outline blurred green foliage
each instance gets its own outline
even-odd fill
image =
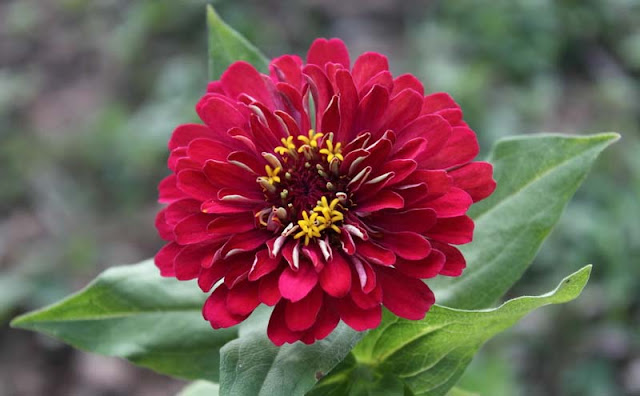
[[[622,134],[622,141],[606,152],[540,252],[538,259],[510,295],[540,293],[564,275],[588,263],[594,263],[592,280],[580,300],[561,309],[534,314],[507,335],[490,342],[463,379],[463,388],[485,395],[529,395],[554,394],[587,396],[640,394],[640,235],[640,11],[640,2],[629,0],[529,0],[391,1],[216,1],[218,13],[271,57],[289,51],[302,54],[316,36],[340,36],[355,54],[370,49],[388,54],[394,73],[413,72],[423,80],[428,91],[448,91],[460,103],[485,152],[495,140],[503,136],[538,131],[577,133],[616,131]],[[9,0],[0,5],[0,317],[48,303],[83,285],[101,269],[116,263],[138,261],[153,254],[160,245],[153,224],[157,183],[166,173],[166,143],[174,125],[197,120],[193,107],[206,86],[205,0],[182,2],[167,1]]]

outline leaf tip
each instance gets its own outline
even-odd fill
[[[23,328],[21,329],[27,328],[26,324],[29,322],[29,317],[32,315],[29,313],[25,314],[23,314],[18,316],[10,321],[9,326],[12,328]]]
[[[616,142],[621,139],[621,135],[619,133],[615,132],[606,132],[604,133],[597,134],[589,136],[591,137],[591,138],[599,140],[609,142],[607,143],[612,144]]]
[[[215,23],[219,21],[220,19],[219,15],[217,13],[214,8],[211,4],[207,4],[206,7],[206,14],[207,22],[210,26]]]

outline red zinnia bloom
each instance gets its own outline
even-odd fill
[[[341,320],[358,332],[380,324],[382,304],[396,315],[413,320],[422,319],[434,302],[434,295],[422,279],[440,275],[460,276],[466,260],[453,245],[471,242],[474,222],[464,214],[472,203],[488,196],[495,189],[491,164],[472,161],[479,151],[475,133],[463,122],[460,108],[447,93],[424,94],[423,85],[410,73],[392,78],[386,57],[377,53],[364,53],[351,66],[348,50],[342,41],[319,39],[312,44],[305,64],[298,56],[286,55],[272,60],[268,77],[244,61],[233,63],[217,81],[211,82],[196,109],[204,124],[179,125],[170,139],[168,167],[174,172],[159,184],[160,201],[169,205],[159,212],[156,224],[161,236],[169,242],[154,257],[162,275],[184,280],[196,278],[205,293],[219,283],[205,303],[202,313],[214,328],[232,327],[245,319],[261,302],[274,307],[267,334],[276,345],[300,340],[308,344],[327,336]]]

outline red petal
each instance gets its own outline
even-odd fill
[[[325,65],[328,63],[339,63],[349,70],[350,66],[350,62],[348,50],[345,44],[339,39],[335,38],[328,40],[322,38],[314,40],[307,54],[307,64],[314,64],[319,66],[324,70]]]
[[[200,138],[192,141],[190,143],[187,150],[187,154],[192,161],[196,162],[202,166],[209,160],[213,160],[224,161],[232,150],[231,148],[225,146],[221,142],[206,138]]]
[[[428,141],[424,138],[419,137],[410,140],[400,147],[397,143],[395,147],[399,149],[393,153],[393,158],[409,159],[413,159],[417,157],[421,152],[425,151],[428,145]]]
[[[271,74],[276,77],[276,81],[283,81],[289,83],[298,90],[302,88],[303,81],[301,72],[302,62],[299,56],[288,55],[284,55],[272,60],[270,66]]]
[[[190,245],[183,248],[176,256],[174,260],[174,265],[175,275],[178,280],[189,280],[198,277],[202,268],[202,262],[207,252],[206,247],[195,245]]]
[[[181,170],[177,175],[177,185],[179,189],[193,198],[202,201],[204,201],[215,198],[217,195],[218,189],[213,186],[201,171],[191,170]]]
[[[422,197],[412,197],[415,198],[420,198],[416,200],[412,199],[407,199],[407,195],[403,193],[405,200],[413,203],[435,199],[447,193],[451,187],[452,179],[445,170],[421,170],[416,171],[404,181],[407,184],[418,184],[422,183],[426,184],[427,190],[427,194],[423,194]]]
[[[362,331],[374,328],[380,324],[381,318],[381,306],[379,305],[367,310],[361,308],[352,301],[350,297],[346,297],[337,301],[336,305],[341,318],[344,322],[356,331]]]
[[[228,311],[233,314],[242,316],[244,315],[248,315],[258,306],[260,302],[258,298],[258,284],[245,281],[237,284],[232,288],[229,291],[226,298],[226,304]]]
[[[265,243],[270,237],[269,233],[262,229],[257,229],[246,232],[232,235],[224,246],[222,247],[221,252],[222,257],[228,257],[241,252],[249,252],[254,250]]]
[[[174,150],[175,148],[188,146],[191,141],[195,139],[213,136],[213,133],[207,126],[198,124],[185,124],[177,127],[174,131],[169,141],[168,146],[170,150]]]
[[[426,313],[435,301],[433,293],[425,283],[418,279],[412,278],[405,275],[394,269],[380,268],[378,272],[378,278],[382,286],[383,300],[384,306],[398,316],[412,320],[418,320],[423,319]]]
[[[255,281],[270,273],[276,269],[282,261],[280,255],[274,258],[270,257],[268,250],[261,250],[256,253],[256,256],[248,277],[250,281]]]
[[[254,222],[255,220],[254,216],[249,212],[235,214],[227,216],[221,216],[216,218],[208,223],[207,229],[210,234],[219,235],[227,235],[249,231],[255,228]]]
[[[272,306],[279,302],[281,298],[280,290],[278,286],[279,280],[281,274],[278,272],[272,272],[265,276],[260,279],[259,290],[259,298],[261,302],[267,305]]]
[[[317,120],[320,120],[320,118],[328,106],[330,101],[334,94],[332,86],[325,73],[323,68],[312,64],[309,64],[303,68],[303,72],[309,79],[310,85],[309,85],[316,107]]]
[[[356,131],[369,130],[373,132],[377,132],[377,127],[385,113],[389,104],[389,95],[387,90],[383,87],[379,85],[375,85],[364,97],[359,104],[357,111],[356,119],[354,123]]]
[[[356,257],[352,257],[351,260],[353,264],[355,270],[358,277],[359,283],[361,288],[364,293],[371,293],[375,288],[377,284],[376,273],[373,269],[371,265],[366,261],[361,260]]]
[[[413,209],[399,212],[379,213],[373,214],[371,218],[371,224],[391,232],[411,231],[417,233],[423,233],[430,228],[436,223],[437,219],[436,213],[431,209],[422,208],[418,209]]]
[[[224,282],[225,285],[230,288],[234,287],[239,282],[247,278],[253,262],[253,258],[251,254],[239,254],[226,259],[221,262],[220,265],[225,265],[228,269],[225,275]],[[217,265],[218,263],[213,264]]]
[[[404,208],[410,208],[416,205],[416,203],[422,201],[428,193],[428,189],[426,183],[422,182],[418,182],[413,184],[408,184],[400,186],[395,186],[395,191],[399,193],[403,198],[405,202]],[[445,174],[446,177],[446,171]]]
[[[253,66],[246,62],[242,61],[238,61],[230,65],[222,75],[220,80],[227,95],[232,98],[236,99],[243,94],[247,95],[262,103],[272,110],[274,105],[272,98],[267,89],[264,81],[261,75]]]
[[[384,137],[377,140],[372,144],[366,148],[366,151],[370,152],[370,155],[366,157],[356,169],[361,169],[366,167],[371,166],[375,168],[379,168],[381,163],[383,164],[391,151],[393,144],[390,139]]]
[[[162,180],[159,184],[158,189],[159,193],[159,197],[158,201],[161,203],[170,203],[174,201],[185,197],[185,193],[177,188],[177,178],[175,174],[171,174]]]
[[[248,191],[254,188],[257,190],[257,185],[255,181],[255,176],[248,172],[244,169],[226,162],[211,160],[206,162],[203,168],[203,172],[212,185],[221,188],[227,187],[234,188],[238,188],[239,186],[247,186]]]
[[[159,235],[163,240],[167,241],[171,241],[175,239],[173,231],[173,226],[169,224],[166,219],[166,208],[159,211],[156,216],[155,222],[155,226],[157,230]]]
[[[243,213],[244,212],[251,212],[252,207],[245,202],[221,201],[217,198],[213,199],[203,202],[200,209],[204,213],[222,215]]]
[[[174,229],[176,240],[179,244],[184,245],[192,244],[204,241],[210,239],[215,239],[207,230],[207,225],[211,222],[212,216],[207,214],[200,213],[196,213],[185,218],[176,225]]]
[[[457,217],[438,219],[438,222],[425,234],[429,237],[438,241],[453,244],[465,244],[471,242],[472,240],[474,225],[473,221],[467,216],[461,216]]]
[[[461,275],[463,271],[466,266],[466,261],[462,254],[458,249],[453,246],[448,245],[443,243],[439,243],[434,241],[433,244],[435,250],[440,252],[446,256],[446,260],[442,269],[440,272],[441,275],[450,276],[457,276]]]
[[[182,199],[177,201],[176,201],[167,206],[165,216],[167,223],[174,225],[185,219],[185,218],[189,216],[200,212],[200,202],[196,200],[190,199]]]
[[[221,285],[209,296],[204,305],[202,312],[205,319],[210,322],[211,325],[214,329],[231,327],[246,319],[246,316],[236,315],[228,311],[225,303],[228,291],[224,285]]]
[[[349,255],[351,255],[355,254],[355,246],[354,241],[349,232],[342,232],[340,235],[341,246],[343,251]]]
[[[322,339],[329,335],[335,328],[339,322],[340,318],[336,310],[332,306],[331,307],[327,297],[325,300],[313,326],[308,330],[306,331],[306,335],[311,338],[311,343],[316,340]]]
[[[412,89],[406,89],[390,99],[389,108],[382,123],[383,128],[399,131],[419,115],[422,105],[423,96]]]
[[[466,127],[453,127],[452,133],[444,147],[436,154],[433,157],[425,159],[420,162],[420,166],[430,169],[446,169],[470,162],[479,153],[479,147],[475,133],[470,129]]]
[[[256,157],[255,154],[251,154],[245,151],[234,151],[228,155],[227,160],[230,163],[234,165],[245,169],[257,175],[263,174],[264,170],[264,162],[259,161]]]
[[[336,131],[336,141],[341,142],[351,142],[354,135],[353,125],[359,101],[358,94],[350,73],[345,70],[339,70],[336,74],[336,87],[339,94],[340,126],[338,131]]]
[[[356,213],[361,213],[374,212],[385,209],[400,209],[404,207],[404,200],[401,195],[390,190],[382,190],[377,194],[366,197],[355,209]]]
[[[334,132],[339,130],[340,126],[339,98],[337,95],[334,95],[328,105],[321,118],[321,121],[318,128],[319,130],[324,131]]]
[[[285,302],[285,320],[288,328],[293,331],[302,331],[311,327],[315,322],[323,302],[323,293],[320,288],[316,287],[304,298],[296,302]]]
[[[381,234],[380,243],[400,257],[410,260],[419,260],[427,257],[431,249],[430,243],[425,238],[418,234],[413,232],[385,232]]]
[[[233,127],[241,127],[245,125],[247,121],[246,116],[239,111],[234,104],[230,103],[229,99],[217,94],[206,94],[195,107],[198,114],[211,130],[211,134],[219,138],[224,138],[228,130]]]
[[[359,283],[354,279],[350,295],[354,303],[363,309],[368,310],[380,305],[382,301],[382,290],[379,284],[376,284],[374,288],[368,293],[364,293],[361,288]]]
[[[454,217],[464,215],[473,202],[470,196],[463,190],[454,186],[444,195],[434,200],[425,203],[424,206],[433,209],[439,218]]]
[[[167,244],[162,248],[158,252],[155,257],[155,265],[159,268],[161,276],[167,277],[171,277],[175,276],[174,265],[174,260],[176,255],[181,251],[183,247],[179,245],[174,242]]]
[[[390,72],[385,70],[380,72],[367,81],[364,85],[358,87],[358,92],[360,97],[362,97],[369,92],[370,92],[373,87],[378,86],[382,87],[386,92],[391,92],[393,85],[393,80],[392,76]]]
[[[421,113],[424,114],[429,114],[437,112],[442,110],[451,108],[456,109],[460,107],[457,104],[448,93],[442,92],[434,93],[427,96],[424,99],[423,107]]]
[[[302,246],[301,251],[311,262],[316,271],[317,272],[321,271],[324,267],[324,263],[321,257],[322,253],[318,245],[317,244],[313,244],[309,246]]]
[[[218,261],[210,267],[206,268],[202,268],[198,277],[198,284],[203,292],[207,292],[221,279],[225,276],[228,270],[228,266],[224,262]]]
[[[399,258],[394,266],[394,267],[410,277],[424,279],[431,278],[437,276],[443,268],[445,264],[445,255],[434,248],[426,258],[418,261],[410,261]]]
[[[459,126],[468,127],[467,123],[462,122],[463,115],[461,109],[446,109],[433,113],[442,117],[453,127]]]
[[[393,172],[394,174],[393,178],[387,183],[387,187],[390,187],[404,181],[407,177],[413,173],[417,166],[416,162],[410,159],[396,159],[384,163],[379,172],[381,174],[389,172]]]
[[[286,302],[283,301],[277,304],[271,315],[267,329],[267,334],[269,338],[276,346],[280,346],[286,343],[292,343],[300,339],[301,334],[298,332],[294,332],[289,329],[286,324],[285,313],[285,308]]]
[[[417,91],[420,95],[424,95],[424,88],[421,82],[414,76],[410,74],[403,74],[394,79],[393,83],[393,87],[392,96],[394,96],[403,90],[408,88]]]
[[[351,270],[348,261],[340,254],[335,254],[332,260],[327,261],[323,269],[319,274],[319,280],[320,284],[326,293],[334,297],[343,297],[348,293],[351,287]]]
[[[306,262],[302,262],[300,267],[297,272],[288,267],[287,266],[280,276],[278,284],[281,296],[293,302],[299,301],[309,293],[318,282],[318,276],[311,264]]]
[[[427,141],[426,149],[419,153],[417,158],[424,159],[428,159],[442,149],[448,140],[452,132],[452,129],[448,122],[441,117],[436,115],[425,115],[417,118],[397,133],[398,138],[396,145],[400,147],[410,140],[417,138],[425,138]]]
[[[491,194],[496,189],[496,182],[492,179],[493,169],[492,164],[485,162],[473,162],[449,172],[449,174],[453,179],[454,185],[464,190],[470,195],[474,202],[476,202],[485,198]]]
[[[361,87],[372,78],[382,71],[389,71],[389,66],[387,58],[383,55],[373,52],[366,52],[359,56],[355,61],[352,72],[354,82],[357,87]]]
[[[386,249],[379,245],[370,241],[357,241],[356,244],[356,253],[361,256],[367,259],[367,261],[377,264],[385,266],[392,266],[395,262],[396,256],[393,251]]]

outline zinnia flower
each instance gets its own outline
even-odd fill
[[[359,56],[351,67],[349,52],[341,40],[318,39],[312,44],[305,63],[298,56],[284,55],[270,62],[270,75],[261,74],[247,62],[232,63],[218,81],[211,82],[195,109],[204,124],[178,125],[169,141],[171,174],[159,184],[160,202],[168,204],[157,216],[156,226],[167,243],[154,258],[162,275],[184,280],[197,278],[200,288],[207,293],[216,286],[204,305],[203,315],[213,328],[231,327],[246,319],[259,304],[274,306],[266,333],[276,345],[298,341],[310,343],[327,336],[341,320],[357,331],[375,328],[380,323],[382,305],[401,318],[421,320],[434,302],[434,294],[422,280],[440,275],[459,276],[466,265],[464,258],[454,245],[470,243],[475,223],[465,214],[472,203],[488,196],[495,188],[490,163],[472,161],[479,151],[475,134],[462,119],[461,109],[446,92],[424,95],[423,85],[409,73],[392,78],[385,56],[371,52]]]

